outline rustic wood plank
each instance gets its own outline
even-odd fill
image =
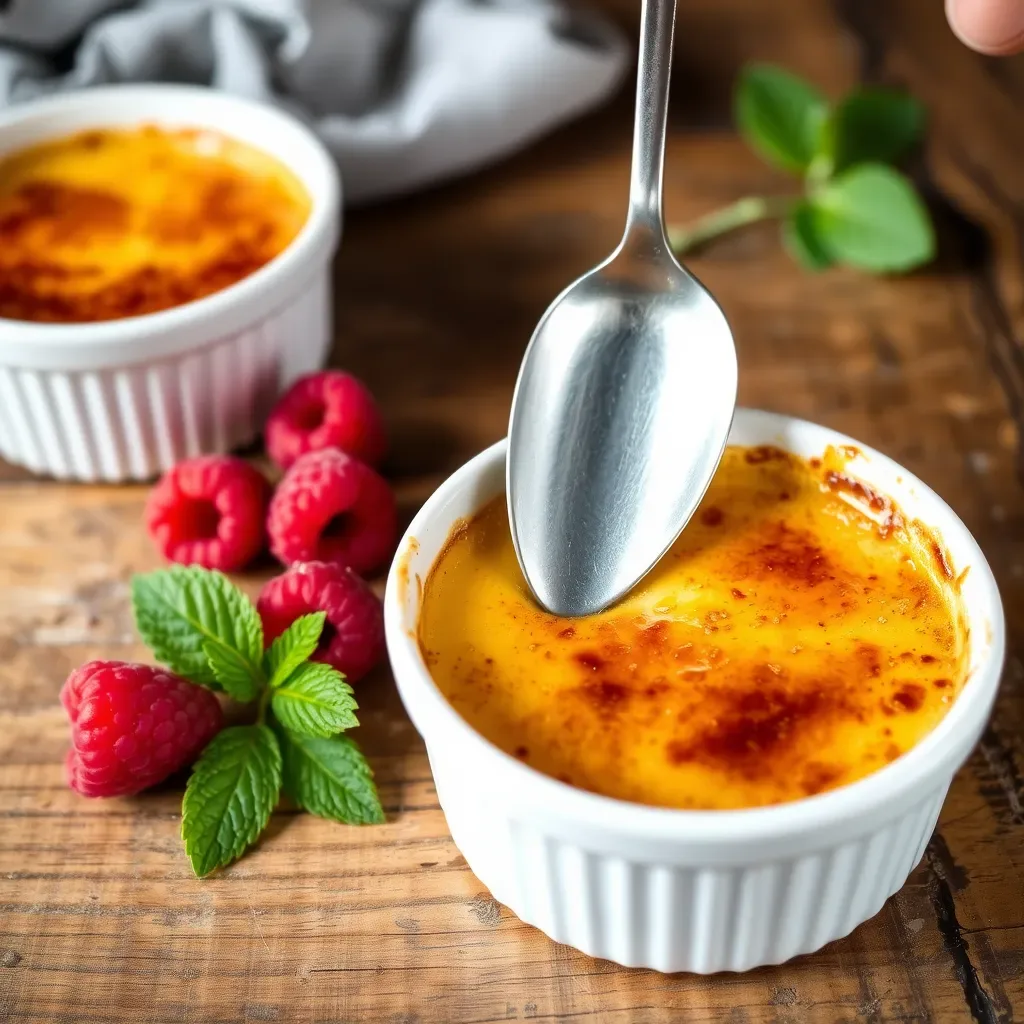
[[[386,1021],[422,1024],[509,1020],[642,1022],[697,1021],[1010,1021],[1024,1014],[1024,666],[1024,500],[1017,453],[1024,408],[1024,174],[1019,114],[1024,96],[1024,64],[977,59],[955,43],[931,0],[776,4],[701,0],[681,5],[667,182],[669,216],[687,219],[745,192],[785,191],[792,183],[764,167],[727,131],[729,90],[737,65],[749,57],[782,60],[837,93],[859,76],[906,85],[928,102],[934,127],[917,173],[933,197],[942,235],[942,258],[930,271],[894,281],[837,271],[809,279],[788,262],[770,225],[719,242],[692,263],[724,305],[741,349],[741,401],[826,422],[886,451],[939,490],[976,534],[999,577],[1010,627],[1010,662],[992,727],[950,792],[937,835],[905,888],[851,937],[784,967],[706,979],[627,971],[556,946],[493,903],[448,838],[423,750],[385,669],[361,685],[362,741],[378,774],[389,823],[375,829],[350,830],[282,809],[255,851],[220,876],[198,883],[190,874],[177,837],[180,782],[135,799],[87,803],[65,789],[60,768],[67,732],[55,697],[68,670],[91,656],[141,657],[127,603],[127,579],[157,562],[140,529],[143,487],[77,487],[37,481],[14,467],[0,471],[0,1018],[13,1021],[86,1022]],[[504,432],[514,375],[530,330],[554,293],[608,251],[619,235],[628,169],[630,97],[625,93],[609,107],[471,180],[350,217],[338,265],[336,362],[361,373],[381,397],[394,443],[388,467],[408,517],[445,474]],[[605,0],[614,17],[634,32],[634,0]],[[255,594],[269,566],[241,581]]]

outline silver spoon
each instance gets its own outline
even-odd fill
[[[512,403],[507,468],[507,493],[512,536],[524,576],[538,602],[554,614],[580,616],[599,612],[627,593],[662,557],[694,513],[720,461],[735,410],[737,370],[733,337],[723,314],[707,290],[677,263],[666,241],[662,212],[662,181],[675,0],[643,0],[629,208],[624,238],[608,259],[563,291],[543,316],[526,351]]]

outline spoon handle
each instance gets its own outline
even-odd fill
[[[636,227],[652,232],[656,244],[665,244],[662,204],[662,180],[676,0],[643,0],[642,8],[629,208],[626,231],[627,237]]]

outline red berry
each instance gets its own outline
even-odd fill
[[[264,434],[267,452],[276,464],[287,470],[299,456],[311,451],[337,448],[371,465],[376,465],[383,456],[386,444],[382,420],[370,392],[356,377],[340,371],[325,371],[300,378],[277,403],[267,419]]]
[[[147,528],[156,546],[169,561],[228,571],[241,569],[261,551],[265,542],[265,518],[270,486],[260,472],[243,460],[228,456],[202,456],[181,462],[166,473],[151,491],[146,510]]]
[[[268,644],[302,615],[322,611],[326,613],[325,625],[313,659],[330,664],[344,674],[350,683],[360,679],[378,663],[384,651],[383,612],[381,602],[363,579],[353,571],[336,563],[308,562],[294,565],[281,575],[268,581],[258,598],[257,607],[263,622],[265,639]]]
[[[270,503],[267,525],[272,553],[286,565],[309,561],[335,562],[361,573],[375,569],[390,556],[396,539],[397,515],[394,497],[384,479],[364,463],[336,449],[326,449],[301,456],[283,478]]]
[[[214,694],[157,667],[113,661],[91,661],[70,674],[61,691],[61,700],[72,724],[72,748],[66,760],[66,774],[70,788],[87,797],[130,795],[161,782],[176,771],[192,763],[222,726],[222,709]]]

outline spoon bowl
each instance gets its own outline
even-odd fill
[[[662,557],[695,511],[721,459],[735,410],[737,377],[735,346],[725,317],[707,290],[675,260],[664,234],[661,203],[665,121],[675,0],[644,0],[630,207],[624,238],[611,257],[563,291],[543,316],[527,348],[512,404],[507,465],[507,491],[512,537],[524,576],[538,602],[556,615],[581,616],[598,612],[626,594]]]
[[[624,595],[665,553],[696,509],[721,458],[735,409],[737,368],[731,333],[721,310],[707,292],[665,251],[660,259],[638,262],[624,250],[568,288],[547,312],[535,332],[517,387],[508,461],[508,490],[513,539],[525,578],[538,601],[555,614],[575,616],[598,612]]]

